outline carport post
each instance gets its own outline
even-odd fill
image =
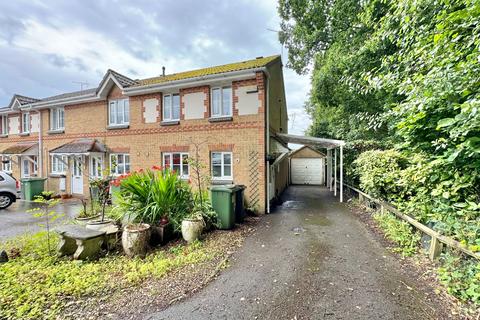
[[[334,152],[334,196],[338,195],[337,194],[337,150],[335,147]]]
[[[332,191],[331,178],[331,174],[332,170],[331,165],[332,167],[331,149],[327,149],[327,185],[329,190]]]
[[[343,202],[343,146],[340,146],[340,202]]]

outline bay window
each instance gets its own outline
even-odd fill
[[[211,152],[211,163],[212,179],[217,180],[232,180],[233,175],[232,174],[232,152]]]
[[[232,89],[230,86],[213,88],[212,87],[211,112],[211,117],[227,117],[232,116]]]
[[[169,168],[178,173],[178,175],[182,178],[188,178],[189,174],[188,153],[163,153],[163,167],[165,168]]]
[[[129,124],[129,99],[121,99],[119,100],[113,100],[109,101],[109,126],[120,126]]]
[[[68,158],[67,156],[63,155],[62,156],[58,155],[52,155],[51,158],[51,173],[56,174],[65,174],[67,170]]]

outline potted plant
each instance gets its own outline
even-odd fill
[[[82,208],[79,213],[75,218],[75,220],[81,224],[86,224],[91,220],[92,220],[96,219],[100,217],[99,210],[97,212],[98,203],[97,205],[93,203],[91,204],[91,208],[89,209],[87,205],[87,200],[85,199],[81,199],[82,204]]]
[[[188,216],[182,221],[181,226],[181,231],[183,239],[189,243],[194,241],[198,239],[202,233],[205,227],[205,222],[201,213],[202,212],[195,212]]]
[[[104,230],[105,228],[109,228],[114,225],[113,220],[109,219],[105,219],[105,215],[107,203],[109,199],[110,185],[110,177],[105,175],[101,177],[97,178],[90,181],[90,185],[92,189],[96,189],[98,202],[100,206],[99,211],[99,215],[100,219],[92,219],[88,221],[86,227],[89,229],[100,230]]]
[[[148,245],[150,237],[150,225],[143,223],[129,223],[124,227],[122,235],[122,246],[126,255],[130,257],[138,256],[145,257],[148,249]]]

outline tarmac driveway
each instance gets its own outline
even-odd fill
[[[440,302],[430,296],[432,289],[417,281],[415,276],[405,271],[397,258],[388,252],[383,246],[349,210],[345,204],[341,204],[325,189],[317,187],[295,186],[288,189],[284,197],[286,201],[271,214],[264,217],[256,232],[246,240],[241,250],[234,255],[231,267],[220,274],[216,280],[199,292],[161,312],[146,316],[145,319],[379,319],[445,319]]]
[[[39,205],[33,202],[17,200],[18,201],[6,209],[0,210],[0,242],[12,237],[22,234],[42,230],[38,223],[45,223],[39,218],[34,217],[32,213],[27,211]],[[56,224],[62,223],[71,219],[77,214],[81,207],[79,203],[73,200],[69,200],[64,203],[55,206],[54,210],[59,213],[64,215],[54,222]]]

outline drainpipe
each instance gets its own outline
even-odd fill
[[[266,76],[265,78],[266,84],[267,85],[263,88],[266,92],[265,97],[266,101],[265,106],[266,106],[265,110],[266,120],[266,140],[265,145],[266,151],[265,155],[268,155],[270,143],[269,142],[270,132],[269,123],[270,125],[269,116],[269,75],[268,70],[265,70],[264,72]],[[267,204],[266,213],[270,213],[270,165],[266,158],[264,159],[266,167],[266,196]]]

